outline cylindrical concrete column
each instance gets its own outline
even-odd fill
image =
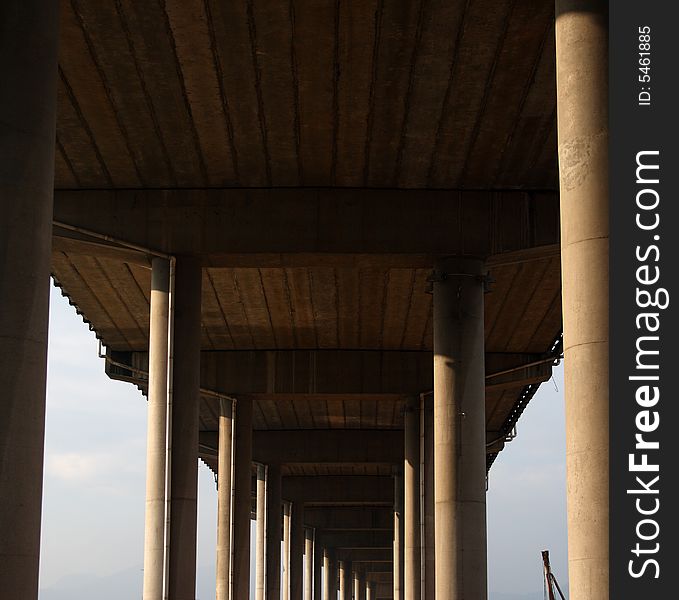
[[[169,330],[170,261],[162,258],[154,258],[152,263],[150,306],[149,357],[149,370],[147,416],[146,493],[143,585],[143,600],[159,600],[163,599],[164,575],[166,499],[166,455],[168,451],[167,428],[168,404],[168,358]]]
[[[352,562],[348,560],[339,561],[339,600],[352,600],[353,585]]]
[[[482,261],[470,259],[447,259],[437,264],[434,276],[433,320],[434,346],[434,418],[435,458],[436,600],[485,600],[487,596],[486,569],[486,532],[485,477],[486,473],[485,432],[484,315]]]
[[[222,398],[220,402],[218,459],[218,494],[217,527],[216,576],[216,600],[230,600],[231,582],[231,508],[233,487],[232,476],[233,420],[233,400]]]
[[[323,600],[337,600],[337,566],[335,558],[335,553],[330,549],[325,549],[323,555],[324,565],[323,569],[324,573],[323,592]]]
[[[314,548],[313,529],[305,527],[304,534],[304,600],[313,600],[313,587],[314,565]]]
[[[420,499],[420,409],[419,396],[407,400],[405,409],[404,422],[404,549],[404,600],[420,600],[421,578]]]
[[[318,532],[314,529],[313,558],[313,569],[314,573],[313,586],[313,600],[322,600],[322,568],[324,560],[323,549],[318,539]]]
[[[281,594],[281,552],[282,530],[282,488],[281,467],[277,464],[269,464],[267,470],[267,510],[266,525],[267,529],[266,552],[266,600],[280,600]]]
[[[255,589],[255,600],[264,600],[265,596],[265,558],[266,540],[265,536],[266,532],[266,469],[264,465],[258,463],[257,468],[256,509],[256,566]]]
[[[304,505],[300,502],[295,502],[292,506],[291,522],[290,527],[291,531],[290,540],[290,600],[303,600],[304,579],[303,568],[303,562],[305,547],[304,514]]]
[[[367,581],[366,584],[366,600],[376,600],[375,591],[375,583],[371,581]]]
[[[403,600],[403,580],[404,576],[403,561],[403,542],[404,532],[403,497],[404,493],[403,478],[403,471],[401,467],[394,468],[394,521],[393,544],[393,600]]]
[[[173,600],[195,600],[197,527],[197,495],[199,438],[200,367],[202,270],[199,261],[188,257],[177,257],[176,264],[174,294],[174,329],[171,410],[170,531],[168,570],[168,599]]]
[[[424,589],[422,595],[427,600],[434,600],[435,596],[435,524],[434,479],[434,419],[433,394],[428,394],[423,397],[423,421],[424,437],[423,450],[424,458],[423,462],[424,466],[424,511]]]
[[[4,76],[0,89],[0,215],[0,381],[0,571],[0,589],[3,595],[14,600],[36,600],[38,591],[44,440],[47,349],[55,147],[58,6],[57,0],[4,0],[0,6],[0,70]]]
[[[354,571],[354,600],[365,600],[366,595],[366,591],[365,578],[362,572],[358,569]]]
[[[282,565],[282,575],[283,579],[282,586],[282,592],[283,600],[290,600],[291,560],[290,561],[291,550],[291,526],[292,506],[290,502],[286,501],[283,504],[283,524]]]
[[[239,398],[236,403],[235,442],[235,459],[233,523],[232,578],[232,596],[234,600],[246,599],[250,598],[250,555],[252,478],[252,418],[253,410],[251,398]]]
[[[562,296],[564,334],[569,580],[570,599],[575,600],[596,599],[607,600],[609,592],[609,416],[608,367],[609,345],[609,289],[608,86],[608,2],[601,0],[556,0],[556,54],[558,145],[560,179],[561,219]]]

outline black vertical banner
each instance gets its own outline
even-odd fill
[[[679,189],[679,135],[677,81],[679,77],[679,27],[676,3],[665,0],[610,1],[610,286],[610,448],[611,452],[610,507],[610,600],[679,598],[679,494],[679,391],[675,377],[679,375]]]

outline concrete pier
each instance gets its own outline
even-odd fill
[[[359,569],[354,572],[354,600],[366,600],[366,587],[365,578],[363,574]]]
[[[393,542],[393,600],[403,600],[403,579],[404,575],[403,562],[404,514],[403,513],[404,490],[403,481],[403,471],[401,467],[394,468],[394,519]]]
[[[314,541],[313,530],[305,527],[304,532],[304,600],[313,600],[313,589],[314,567]]]
[[[265,559],[266,537],[266,467],[258,463],[257,468],[256,482],[256,563],[255,592],[255,600],[264,600],[265,596]]]
[[[281,594],[281,573],[282,509],[282,481],[280,464],[268,464],[267,471],[267,507],[266,526],[267,530],[266,549],[266,600],[280,600]]]
[[[282,554],[282,594],[283,600],[290,600],[291,567],[291,527],[292,507],[290,502],[286,501],[283,503]]]
[[[404,490],[404,536],[403,540],[404,552],[403,597],[407,600],[420,600],[421,580],[420,494],[420,405],[418,396],[407,399],[404,418],[404,447],[405,455],[403,472]]]
[[[375,586],[374,582],[368,581],[366,584],[366,600],[376,600],[375,591]]]
[[[423,423],[424,437],[423,441],[424,487],[423,499],[424,503],[424,588],[421,595],[427,600],[434,600],[435,596],[435,512],[434,489],[434,404],[433,394],[429,394],[423,397]]]
[[[302,600],[304,596],[304,576],[303,561],[305,548],[304,507],[303,503],[295,502],[292,507],[290,530],[290,600]]]
[[[0,89],[0,156],[0,312],[0,495],[0,591],[12,600],[33,600],[37,599],[41,525],[47,348],[55,147],[58,7],[56,0],[6,0],[0,9],[0,64],[4,82]]]
[[[450,259],[438,262],[434,275],[434,305],[433,309],[434,355],[435,517],[436,600],[485,600],[487,596],[486,567],[485,442],[484,308],[482,275],[483,263],[478,259]]]
[[[314,562],[313,567],[313,596],[314,600],[321,600],[323,587],[322,584],[322,570],[324,559],[323,549],[318,540],[318,532],[314,529],[313,558]]]
[[[343,560],[339,562],[339,600],[352,600],[353,590],[352,562],[348,560]]]
[[[238,398],[236,405],[235,444],[235,459],[233,523],[232,575],[233,585],[232,589],[233,599],[250,598],[250,550],[252,454],[252,420],[253,410],[251,398]]]
[[[233,415],[234,401],[224,398],[220,402],[218,464],[218,493],[217,526],[216,575],[216,600],[231,600],[231,508],[233,487],[232,474],[233,428]]]
[[[609,268],[608,109],[608,3],[602,0],[556,0],[556,54],[558,147],[561,197],[561,234],[563,327],[564,335],[569,577],[570,598],[574,600],[607,599],[609,592],[609,520],[608,512],[609,432],[608,354],[609,350]]]
[[[146,493],[145,518],[144,559],[143,600],[159,600],[163,598],[165,562],[166,471],[168,399],[168,353],[169,329],[170,261],[162,258],[155,258],[152,263],[150,307],[149,363],[147,418]]]
[[[323,600],[337,600],[337,576],[335,556],[333,551],[325,548],[323,557],[324,563]]]
[[[200,377],[201,307],[202,268],[199,262],[193,258],[179,257],[176,261],[174,300],[174,367],[172,371],[171,452],[170,487],[170,537],[167,582],[169,600],[195,600],[197,524],[197,490],[198,476]]]

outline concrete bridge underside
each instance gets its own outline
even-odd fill
[[[148,428],[144,600],[194,598],[197,465],[201,459],[218,475],[217,600],[336,600],[450,600],[486,600],[485,477],[533,395],[565,350],[567,387],[570,585],[572,599],[608,598],[607,474],[607,3],[502,0],[461,2],[206,0],[163,1],[8,0],[0,15],[4,37],[0,65],[14,84],[0,91],[3,131],[0,167],[0,206],[7,217],[0,226],[0,389],[8,391],[0,404],[0,588],[17,600],[37,599],[47,310],[46,289],[49,274],[106,348],[106,374],[138,386],[148,399]],[[250,551],[256,554],[255,590],[250,590]],[[257,544],[250,549],[250,519],[257,521]]]

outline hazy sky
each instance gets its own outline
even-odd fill
[[[97,357],[97,340],[56,289],[52,287],[51,302],[41,568],[41,598],[83,600],[91,598],[91,585],[98,589],[100,599],[103,581],[114,597],[116,584],[136,591],[129,598],[141,598],[143,540],[146,401],[134,386],[108,379],[104,373],[104,360]],[[554,572],[562,585],[567,582],[565,504],[565,442],[563,416],[563,376],[561,367],[555,370],[555,379],[543,385],[519,421],[517,438],[501,453],[490,472],[488,499],[488,547],[490,600],[504,600],[503,594],[523,594],[515,598],[542,598],[541,550],[550,549]],[[198,599],[214,598],[216,492],[212,472],[202,463],[199,470]]]

